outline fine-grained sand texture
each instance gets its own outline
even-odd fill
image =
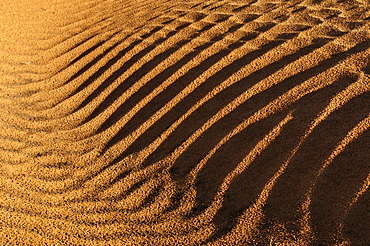
[[[370,245],[370,3],[366,0],[161,0],[0,0],[0,245],[289,245]]]

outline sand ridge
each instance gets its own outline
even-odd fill
[[[0,244],[6,245],[365,245],[370,243],[368,229],[370,225],[369,200],[370,168],[369,164],[370,122],[370,5],[367,1],[341,0],[280,1],[266,0],[228,0],[216,1],[98,0],[80,1],[52,0],[13,1],[5,0],[0,5],[0,166]]]

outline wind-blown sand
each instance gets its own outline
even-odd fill
[[[0,245],[351,245],[370,245],[370,6],[368,0],[313,0],[309,1],[257,0],[134,0],[1,0],[0,8]]]

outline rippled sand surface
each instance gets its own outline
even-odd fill
[[[0,4],[0,245],[221,245],[370,245],[370,153],[370,3],[366,0],[207,0],[74,0],[2,0]]]

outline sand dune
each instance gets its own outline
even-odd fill
[[[60,0],[2,0],[0,7],[0,245],[370,245],[370,186],[370,3],[365,0],[294,0],[290,1],[276,0],[164,0],[78,0],[74,1]]]

